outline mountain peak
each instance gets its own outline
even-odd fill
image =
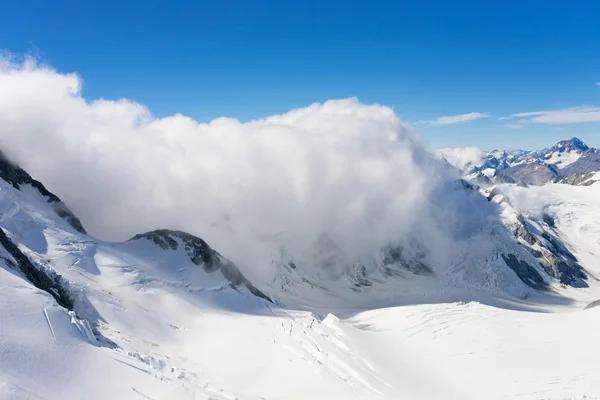
[[[565,152],[563,151],[569,152],[573,151],[580,152],[588,151],[589,147],[578,138],[574,137],[570,139],[558,142],[555,146],[553,146],[551,150]]]

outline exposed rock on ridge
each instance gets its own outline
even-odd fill
[[[46,189],[42,183],[32,178],[26,171],[14,164],[0,150],[0,177],[8,183],[12,185],[15,189],[20,190],[21,185],[29,184],[39,192],[43,196],[47,198],[48,203],[50,203],[57,214],[64,219],[74,228],[80,233],[87,234],[81,222],[58,197]]]
[[[13,259],[5,258],[6,264],[11,268],[22,273],[34,286],[52,295],[58,304],[72,311],[75,304],[65,289],[66,285],[62,276],[54,273],[49,274],[35,267],[29,259],[11,240],[6,234],[2,228],[0,228],[0,244]]]
[[[196,265],[200,266],[208,273],[212,273],[219,270],[224,277],[228,280],[233,288],[237,288],[241,285],[245,286],[250,292],[256,296],[267,300],[271,302],[271,299],[252,284],[239,270],[237,266],[213,249],[202,239],[185,232],[173,230],[162,229],[135,235],[130,241],[142,239],[149,239],[164,250],[177,250],[180,245],[177,239],[179,239],[184,247],[191,261]]]

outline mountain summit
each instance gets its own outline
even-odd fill
[[[586,152],[590,148],[583,142],[579,139],[575,137],[568,140],[564,140],[559,142],[551,148],[550,147],[550,152]]]

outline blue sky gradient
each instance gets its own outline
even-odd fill
[[[402,119],[418,127],[431,147],[479,146],[540,148],[562,139],[577,135],[591,145],[600,146],[600,48],[600,1],[523,1],[484,2],[314,1],[116,1],[88,2],[78,1],[12,0],[0,2],[0,48],[16,55],[30,53],[62,72],[76,72],[84,78],[84,96],[91,99],[101,97],[108,99],[130,98],[148,106],[157,117],[180,113],[204,121],[221,116],[250,120],[329,99],[356,96],[363,103],[382,103],[393,107]],[[582,107],[588,108],[550,114],[548,118],[522,117],[505,118],[514,114]],[[438,117],[464,115],[483,117],[462,123],[449,123],[462,118],[435,121]]]

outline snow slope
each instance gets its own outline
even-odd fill
[[[147,365],[128,356],[122,352],[98,345],[81,322],[55,303],[51,296],[35,288],[4,265],[0,270],[2,297],[0,311],[0,399],[76,399],[139,398],[144,393],[152,393],[153,398],[174,398],[178,390],[156,378]]]
[[[425,305],[376,310],[360,314],[349,321],[366,330],[364,342],[370,344],[370,354],[378,365],[386,365],[388,371],[398,371],[410,359],[412,379],[424,387],[439,389],[439,398],[474,399],[522,398],[527,399],[556,399],[597,398],[600,394],[599,358],[600,346],[595,329],[600,323],[600,309],[559,313],[543,313],[516,311],[486,306],[476,303],[456,303],[452,304]],[[410,398],[421,398],[419,392]]]
[[[61,274],[74,301],[74,312],[68,312],[47,293],[32,286],[15,267],[16,259],[3,247],[0,262],[0,399],[387,399],[576,398],[600,396],[600,346],[596,333],[600,325],[600,308],[582,309],[600,296],[595,278],[587,288],[571,288],[552,283],[553,293],[538,292],[521,283],[503,263],[485,258],[499,245],[517,249],[502,232],[504,221],[492,221],[482,233],[465,232],[464,247],[456,250],[456,258],[470,256],[482,263],[465,270],[436,270],[437,276],[417,275],[405,270],[392,277],[370,270],[370,285],[360,284],[361,270],[336,281],[319,281],[292,268],[274,282],[257,285],[275,300],[275,304],[256,296],[243,286],[235,287],[218,271],[209,272],[193,263],[181,242],[176,250],[164,249],[146,238],[123,243],[110,243],[93,239],[70,226],[36,190],[26,185],[19,190],[0,180],[0,225],[6,234],[37,267]],[[533,218],[548,212],[555,218],[557,229],[593,278],[599,274],[597,248],[600,243],[600,184],[583,187],[556,184],[535,188],[501,186],[514,209]],[[486,287],[477,270],[506,277],[512,284]],[[489,235],[501,237],[490,249]]]
[[[504,189],[516,209],[529,216],[538,216],[545,213],[554,217],[562,241],[569,246],[580,262],[594,279],[589,281],[594,287],[600,275],[599,251],[600,247],[600,184],[596,182],[588,186],[575,186],[567,184],[547,184],[543,186],[524,188],[513,185],[506,185]],[[586,291],[578,291],[580,296]]]

